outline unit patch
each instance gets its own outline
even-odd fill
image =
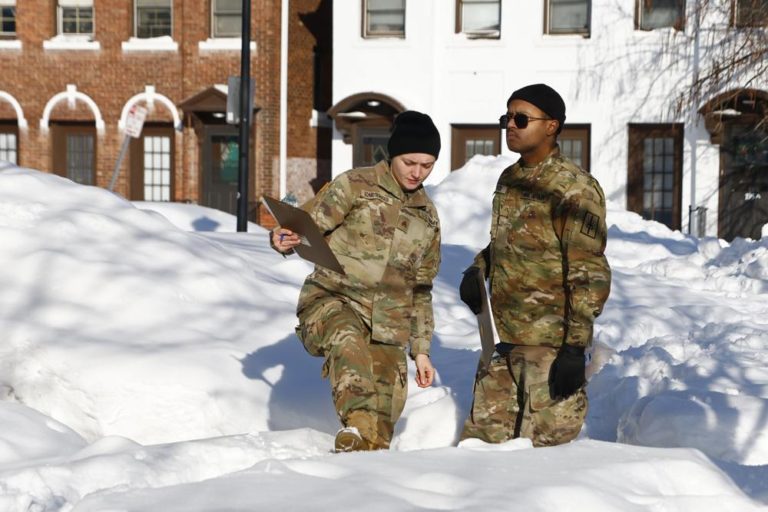
[[[587,211],[585,214],[582,224],[580,232],[585,235],[591,238],[596,238],[598,232],[598,228],[600,219],[599,217]]]

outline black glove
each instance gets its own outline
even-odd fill
[[[554,400],[568,398],[581,388],[586,383],[585,370],[584,348],[567,345],[564,344],[553,362],[551,366],[548,380],[550,393],[550,397]]]
[[[480,282],[478,278],[481,271],[479,267],[471,266],[464,271],[462,280],[460,286],[460,298],[470,309],[476,315],[480,313],[482,308],[481,299]]]

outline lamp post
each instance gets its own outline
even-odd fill
[[[249,93],[251,88],[250,81],[250,44],[251,0],[242,0],[241,63],[241,76],[239,94],[240,119],[239,130],[239,166],[237,208],[237,232],[247,232],[248,202],[249,162],[250,108]]]

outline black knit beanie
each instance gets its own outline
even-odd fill
[[[437,159],[441,148],[440,135],[429,115],[414,111],[404,111],[395,118],[391,134],[388,143],[388,151],[390,160],[396,156],[411,153],[423,153],[432,155]]]
[[[507,101],[507,106],[514,99],[522,100],[532,104],[537,107],[550,117],[559,121],[558,134],[561,132],[566,118],[565,111],[565,104],[561,96],[552,88],[544,84],[533,84],[514,91]]]

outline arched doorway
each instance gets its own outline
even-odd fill
[[[328,115],[334,120],[336,128],[342,135],[345,143],[353,145],[353,167],[371,166],[384,159],[388,159],[387,144],[393,120],[396,115],[405,110],[404,106],[396,100],[383,94],[371,92],[366,92],[350,96],[339,102],[328,111]]]
[[[703,106],[699,111],[704,117],[712,142],[720,145],[720,163],[718,236],[730,241],[737,237],[759,239],[763,225],[768,223],[768,92],[750,89],[742,89],[724,93],[716,97]]]

